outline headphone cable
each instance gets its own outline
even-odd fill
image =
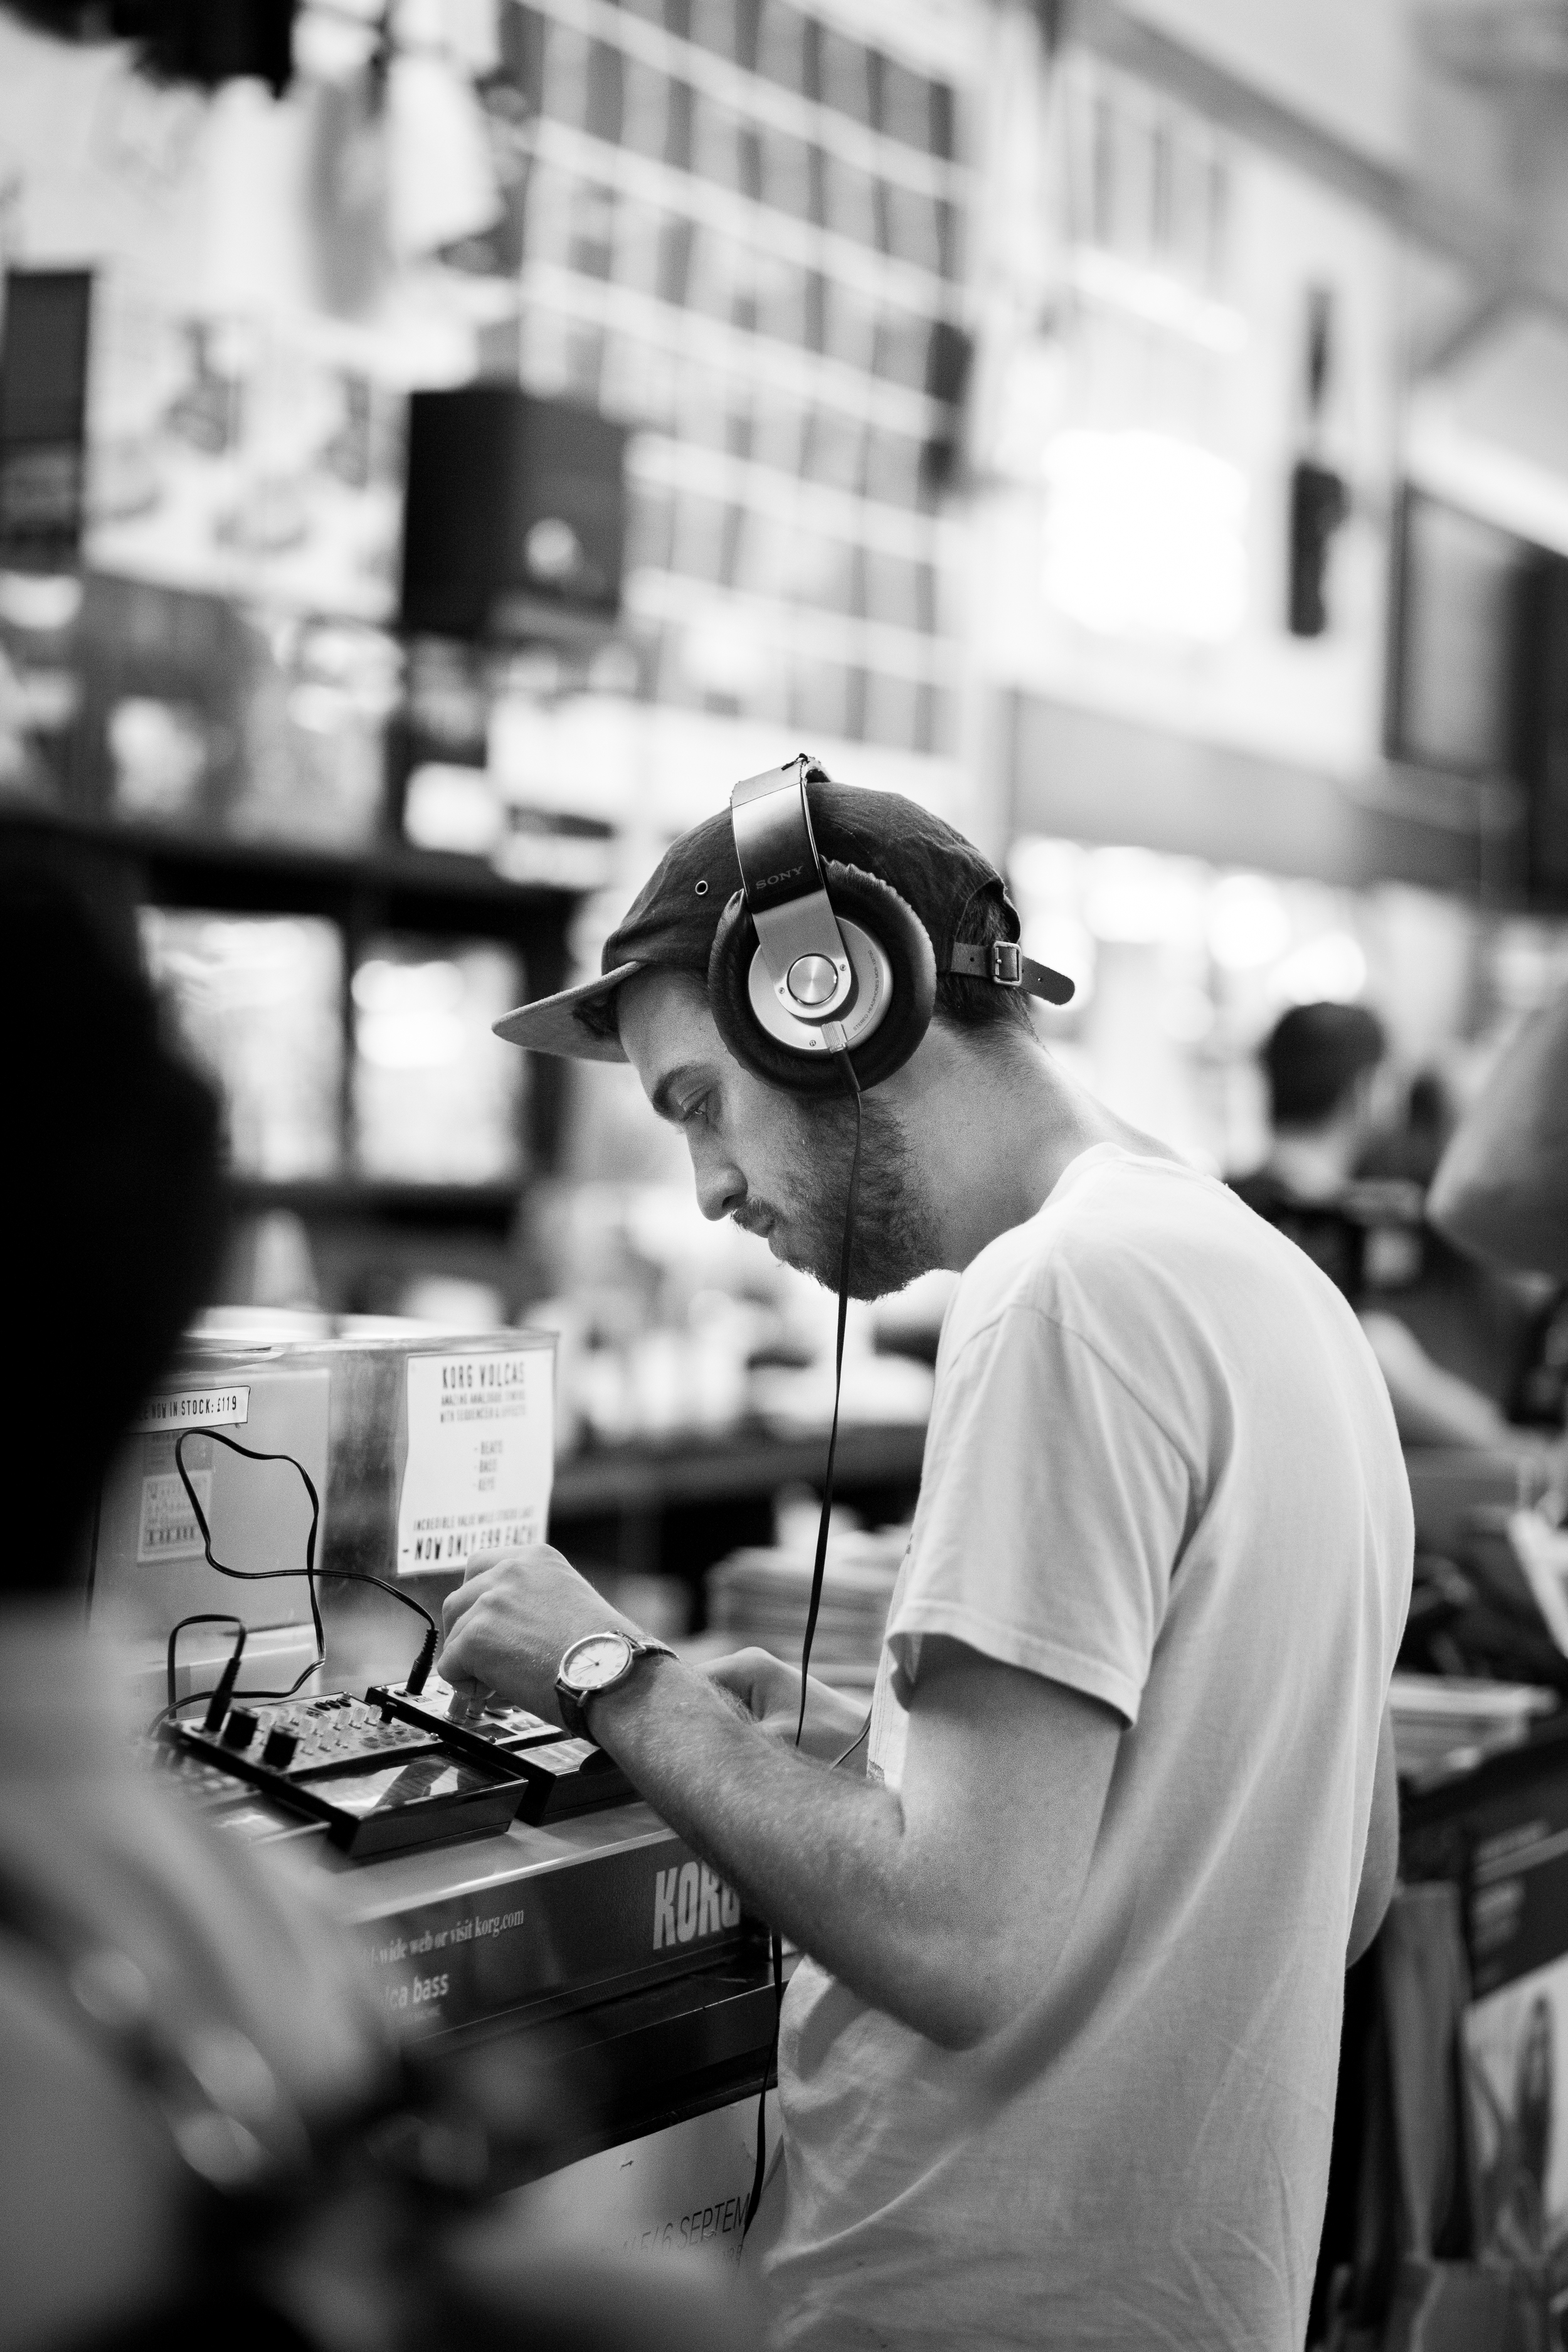
[[[798,1751],[802,1743],[808,1687],[808,1675],[824,1582],[833,1496],[847,1312],[859,1180],[863,1128],[863,1097],[848,1051],[836,1056],[854,1098],[855,1126],[839,1267],[832,1413],[806,1620],[801,1656],[801,1696],[794,1745]],[[751,2228],[761,2200],[766,2166],[765,2105],[770,2078],[775,2077],[784,1993],[782,1940],[775,1929],[770,1935],[774,2012],[769,2054],[759,2095],[754,2175],[742,2224],[742,2240]],[[830,1769],[843,1763],[865,1738],[871,1723],[869,1715],[864,1727]]]
[[[866,1739],[872,1725],[874,1710],[868,1710],[854,1738],[833,1760],[830,1769],[837,1770],[851,1757]]]
[[[847,1190],[846,1218],[840,1260],[835,1355],[835,1387],[824,1482],[801,1663],[802,1687],[795,1745],[798,1748],[802,1743],[806,1700],[806,1682],[823,1590],[833,1496],[852,1251],[858,1202],[862,1136],[862,1095],[847,1052],[837,1056],[853,1089],[855,1111],[855,1137]]]

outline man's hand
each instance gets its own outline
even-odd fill
[[[575,1640],[613,1626],[635,1634],[641,1630],[607,1602],[553,1548],[541,1546],[510,1554],[471,1574],[443,1605],[444,1643],[437,1664],[446,1679],[459,1692],[475,1685],[495,1691],[505,1701],[554,1721],[561,1720],[553,1685],[563,1654]]]
[[[801,1675],[798,1669],[782,1663],[764,1649],[750,1647],[708,1664],[703,1670],[709,1680],[731,1695],[753,1722],[770,1736],[793,1747],[800,1717]],[[802,1751],[827,1761],[836,1760],[855,1737],[864,1720],[863,1709],[819,1681],[809,1677]]]

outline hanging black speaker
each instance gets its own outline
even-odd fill
[[[1333,539],[1349,516],[1350,499],[1346,484],[1339,472],[1304,457],[1294,466],[1290,479],[1289,529],[1289,630],[1295,636],[1310,638],[1323,635],[1330,625],[1325,589]]]
[[[1568,557],[1533,548],[1524,557],[1513,595],[1512,696],[1513,772],[1524,788],[1526,799],[1526,897],[1531,907],[1559,914],[1568,910]]]
[[[409,427],[400,622],[406,633],[513,642],[590,634],[611,626],[618,614],[625,540],[624,429],[589,411],[530,396],[512,385],[486,383],[413,394]]]
[[[1307,295],[1307,340],[1304,395],[1307,447],[1291,471],[1289,500],[1289,552],[1288,624],[1290,635],[1310,639],[1323,635],[1330,625],[1326,592],[1332,541],[1352,512],[1350,488],[1342,476],[1323,457],[1321,446],[1331,371],[1334,304],[1330,289],[1313,286]]]
[[[0,564],[35,571],[69,570],[79,556],[85,502],[85,439],[88,347],[92,279],[86,270],[12,270],[5,273],[0,328]]]
[[[963,424],[963,405],[967,396],[973,361],[973,339],[952,322],[942,319],[933,323],[928,342],[925,388],[929,398],[939,404],[941,422],[921,447],[920,467],[922,487],[932,495],[953,488],[960,476]]]

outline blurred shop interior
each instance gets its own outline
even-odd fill
[[[847,782],[894,788],[942,812],[1005,866],[1028,947],[1074,977],[1072,1006],[1035,1012],[1051,1048],[1112,1105],[1217,1174],[1246,1174],[1269,1148],[1261,1045],[1292,1005],[1365,1005],[1386,1040],[1346,1178],[1365,1186],[1373,1300],[1478,1400],[1474,1464],[1434,1452],[1426,1538],[1462,1582],[1469,1522],[1542,1490],[1568,1378],[1568,1319],[1551,1284],[1485,1275],[1422,1228],[1420,1197],[1447,1134],[1520,1023],[1568,981],[1568,20],[1540,8],[1023,0],[310,0],[171,12],[165,56],[54,38],[69,9],[0,10],[0,808],[6,826],[67,842],[80,873],[134,911],[144,961],[226,1104],[235,1225],[211,1332],[246,1339],[528,1326],[557,1335],[555,1538],[659,1633],[777,1631],[810,1515],[831,1391],[832,1303],[747,1236],[700,1219],[679,1144],[647,1118],[629,1070],[527,1061],[489,1034],[504,1009],[584,972],[661,846],[748,773],[807,747]],[[850,1318],[839,1534],[869,1580],[841,1664],[864,1679],[914,1492],[944,1286],[936,1278]]]
[[[1315,1171],[1297,1239],[1354,1256],[1356,1301],[1396,1392],[1416,1509],[1416,1590],[1394,1696],[1409,1876],[1457,1885],[1473,2001],[1461,2032],[1483,2104],[1472,2247],[1523,2212],[1522,2068],[1542,2000],[1568,2050],[1568,1290],[1476,1265],[1426,1225],[1422,1199],[1448,1138],[1526,1021],[1568,987],[1568,17],[1559,0],[195,0],[116,5],[0,7],[0,845],[42,848],[135,944],[184,1049],[222,1094],[232,1220],[220,1282],[192,1345],[327,1504],[322,1559],[358,1557],[438,1601],[446,1584],[402,1552],[416,1392],[441,1347],[531,1397],[553,1344],[553,1465],[525,1466],[554,1542],[647,1632],[708,1654],[750,1642],[799,1656],[833,1389],[834,1299],[696,1207],[682,1141],[649,1117],[629,1068],[526,1058],[490,1034],[506,1009],[585,975],[658,856],[743,778],[808,750],[843,782],[899,791],[952,821],[1005,868],[1027,950],[1073,978],[1071,1005],[1031,1010],[1048,1048],[1115,1108],[1219,1177],[1267,1179],[1278,1024],[1358,1007],[1353,1083],[1292,1163]],[[579,1840],[612,1895],[562,1906],[539,1976],[420,1975],[385,1924],[426,1920],[436,1880],[384,1859],[353,1885],[388,2001],[472,2031],[741,1951],[740,1903],[659,1824]],[[849,1313],[833,1534],[815,1670],[868,1693],[917,1491],[946,1277]],[[100,1517],[125,1574],[201,1598],[204,1513],[237,1479],[227,1541],[311,1550],[319,1520],[238,1476],[216,1390],[144,1420]],[[758,2091],[776,2012],[763,1963],[739,1985],[668,2003],[648,2084],[585,2154]],[[327,1615],[331,1688],[408,1671],[409,1625],[357,1592]],[[252,1656],[305,1678],[320,1661],[313,1588],[276,1622],[248,1601]],[[1352,1990],[1337,2152],[1356,2141],[1368,1994]],[[738,2138],[692,2210],[736,2230],[752,2159]],[[574,1755],[526,1811],[631,1800]],[[1530,2189],[1536,2238],[1568,2231],[1568,2140]],[[1329,2240],[1352,2260],[1356,2188],[1336,2152]],[[169,1714],[207,1694],[168,1650]],[[514,1827],[493,1885],[543,1863]]]

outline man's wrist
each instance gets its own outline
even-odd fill
[[[616,1726],[630,1727],[645,1707],[654,1697],[656,1687],[662,1680],[668,1692],[668,1673],[679,1664],[672,1652],[662,1649],[641,1654],[626,1678],[604,1689],[593,1691],[578,1703],[589,1736],[599,1745],[613,1748]]]

